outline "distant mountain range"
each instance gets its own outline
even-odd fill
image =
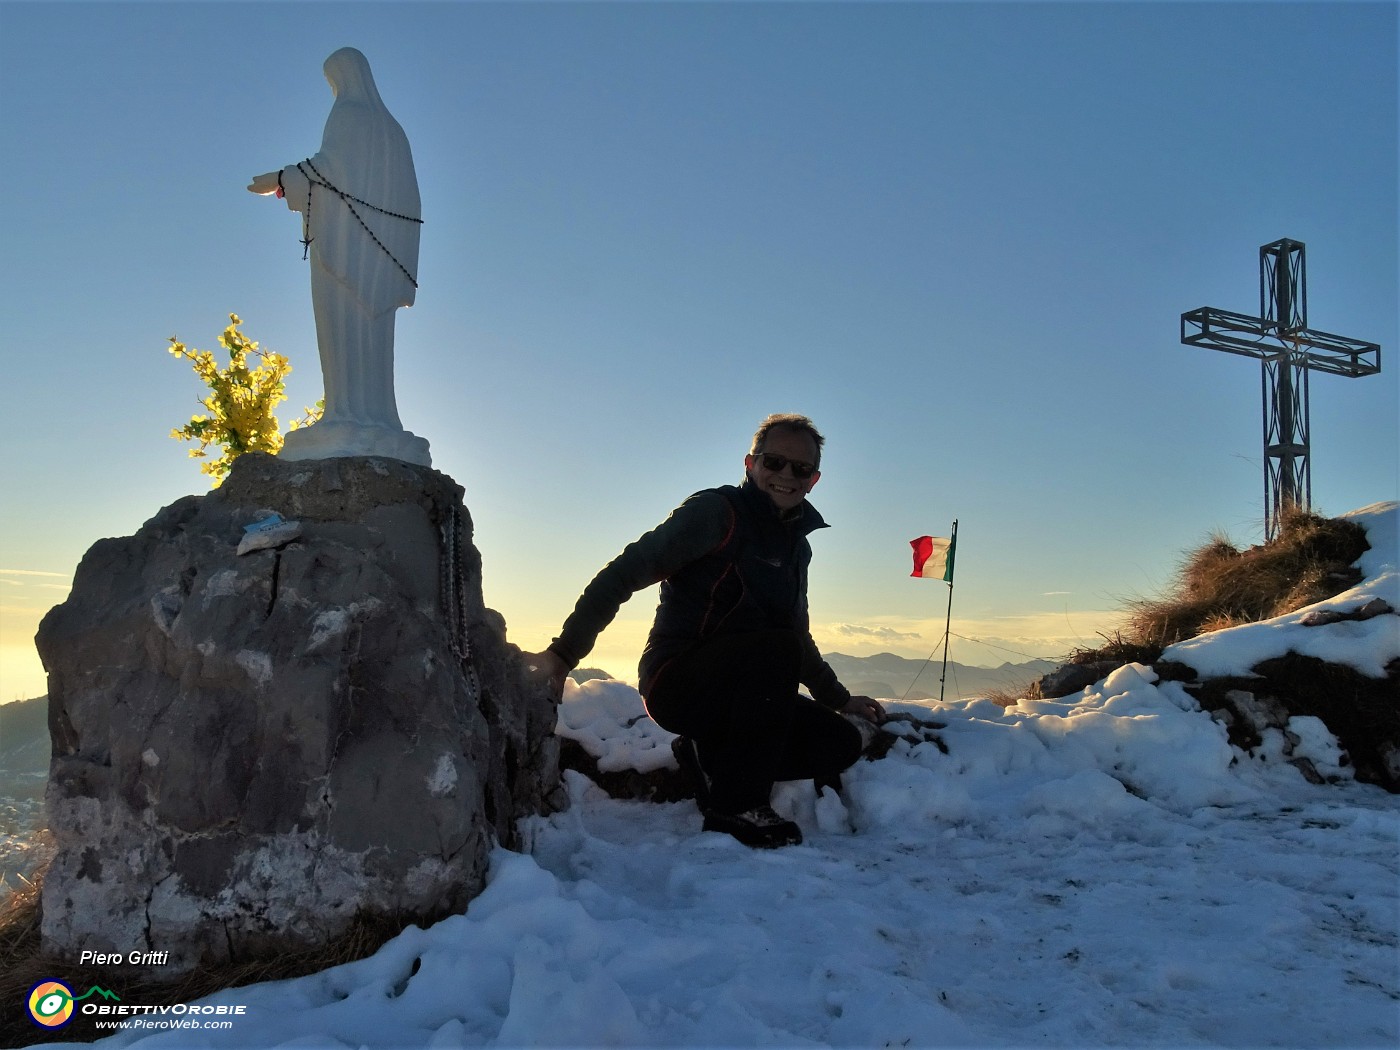
[[[943,665],[940,657],[929,661],[901,657],[888,652],[861,658],[833,652],[825,657],[841,681],[852,693],[882,699],[935,700],[939,695]],[[995,668],[971,666],[951,661],[947,665],[944,695],[947,700],[980,697],[996,692],[1019,695],[1030,684],[1059,666],[1056,662],[1038,659],[1022,663],[1005,663]]]
[[[0,900],[41,867],[52,853],[51,839],[35,833],[44,826],[43,797],[47,780],[51,748],[47,725],[47,698],[0,705]]]
[[[840,680],[853,694],[870,696],[878,699],[915,700],[937,699],[943,668],[941,659],[927,661],[902,657],[889,653],[860,657],[835,653],[824,655]],[[948,700],[981,697],[993,693],[1018,694],[1034,681],[1061,665],[1052,661],[1035,659],[1022,663],[1005,663],[995,668],[972,666],[949,661],[943,696]],[[570,675],[578,682],[612,677],[602,670],[581,668]]]
[[[47,697],[0,705],[0,781],[12,776],[21,776],[33,773],[47,774],[50,757],[50,742],[47,730]],[[0,796],[7,795],[4,786],[0,782]]]

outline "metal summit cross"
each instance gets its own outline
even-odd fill
[[[1273,540],[1278,536],[1284,512],[1291,507],[1310,508],[1311,496],[1308,371],[1315,370],[1354,378],[1380,373],[1380,345],[1309,329],[1307,322],[1305,244],[1285,238],[1260,247],[1260,315],[1250,316],[1206,306],[1181,315],[1181,342],[1261,360],[1264,421],[1266,539]]]

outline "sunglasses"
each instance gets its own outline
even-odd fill
[[[803,480],[811,478],[817,469],[814,465],[806,462],[789,459],[781,455],[770,453],[755,453],[765,469],[774,473],[780,473],[786,466],[791,466],[794,479]]]

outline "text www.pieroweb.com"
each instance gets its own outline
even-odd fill
[[[234,1028],[233,1020],[200,1020],[186,1017],[184,1018],[131,1018],[119,1020],[95,1021],[95,1028],[102,1030],[141,1030],[145,1031],[164,1030],[225,1030]]]
[[[235,1027],[233,1017],[246,1013],[246,1005],[205,1006],[182,1004],[172,1006],[112,1005],[89,1004],[82,1011],[92,1017],[96,1028],[102,1030],[141,1030],[146,1031],[169,1030],[226,1030]]]

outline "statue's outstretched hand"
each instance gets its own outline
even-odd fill
[[[247,188],[251,192],[262,195],[275,194],[279,187],[279,179],[280,171],[255,176]]]

